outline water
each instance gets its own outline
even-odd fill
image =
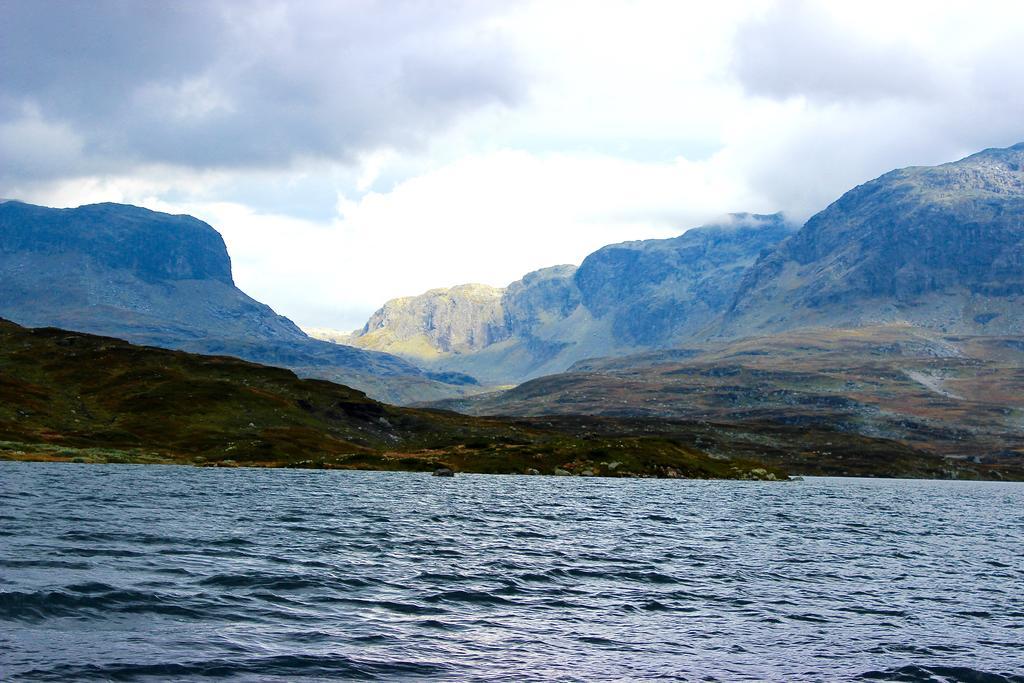
[[[479,476],[442,479],[407,473],[234,470],[147,466],[96,466],[0,462],[0,680],[275,680],[358,679],[509,680],[787,680],[1024,681],[1024,486],[1019,484],[823,479],[788,484]]]

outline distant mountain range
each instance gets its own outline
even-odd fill
[[[421,295],[388,301],[360,330],[348,335],[326,330],[310,330],[315,336],[345,344],[394,353],[434,370],[468,373],[486,384],[515,384],[530,378],[564,370],[577,360],[672,346],[692,337],[728,308],[745,272],[761,254],[797,231],[779,215],[733,214],[718,224],[691,229],[677,238],[628,242],[607,246],[588,256],[578,268],[566,264],[536,271],[502,289],[475,284],[431,290]]]
[[[631,242],[604,247],[586,258],[579,268],[560,266],[531,273],[503,290],[470,284],[387,302],[362,329],[348,335],[318,331],[319,336],[362,348],[386,350],[433,369],[468,373],[491,385],[511,384],[563,371],[584,358],[624,356],[713,340],[723,341],[810,328],[836,329],[904,323],[941,333],[1024,335],[1024,143],[1005,149],[989,149],[951,164],[895,170],[852,190],[798,229],[778,215],[735,214],[720,224],[691,229],[675,239]]]
[[[0,204],[0,316],[26,326],[51,326],[118,337],[132,342],[202,353],[231,355],[257,362],[291,368],[305,376],[335,380],[358,388],[377,398],[399,403],[459,395],[473,379],[455,375],[436,377],[395,356],[327,343],[307,337],[293,322],[246,295],[233,284],[230,260],[223,239],[210,225],[189,216],[176,216],[127,205],[99,204],[70,209],[56,209],[9,201]]]
[[[784,424],[822,425],[868,436],[890,438],[955,460],[1020,462],[1024,454],[1024,146],[990,150],[941,166],[893,171],[848,192],[790,236],[759,256],[740,278],[727,302],[707,324],[687,326],[667,345],[658,340],[646,351],[576,362],[564,372],[534,379],[509,390],[433,404],[474,414],[529,415],[579,414],[729,421],[763,420]]]
[[[285,318],[241,292],[233,283],[229,257],[219,233],[201,221],[111,203],[55,210],[12,201],[0,203],[0,316],[31,327],[47,325],[119,337],[130,341],[209,354],[223,354],[293,369],[301,375],[339,381],[394,403],[431,402],[472,412],[563,413],[647,414],[698,417],[736,409],[778,420],[839,419],[807,406],[828,405],[837,394],[858,404],[845,422],[851,430],[920,442],[944,453],[956,453],[957,434],[991,453],[1018,451],[1011,434],[1024,429],[1023,408],[1014,403],[1022,361],[1015,351],[1024,339],[1024,143],[1005,149],[990,149],[950,164],[893,171],[852,190],[798,228],[780,215],[736,214],[673,238],[609,245],[588,256],[579,267],[564,265],[536,271],[503,288],[467,284],[388,302],[356,333],[314,332],[341,345],[311,338]],[[695,398],[704,380],[682,385],[652,380],[650,368],[667,362],[726,363],[744,368],[720,402]],[[845,370],[827,381],[811,372],[806,381],[828,384],[829,392],[793,409],[788,382],[802,355],[822,344],[829,346],[828,362],[849,361]],[[918,336],[951,351],[939,365],[928,365],[932,350],[907,360],[905,335]],[[864,334],[873,339],[870,353],[834,339]],[[538,378],[512,392],[469,399],[469,395]],[[866,381],[881,358],[894,383]],[[838,377],[863,393],[853,400],[831,383]],[[987,396],[982,389],[986,377],[998,378],[1000,389]],[[736,362],[728,350],[745,338],[739,357],[759,360]],[[940,422],[963,430],[926,436]],[[912,391],[906,405],[891,405],[886,398]],[[678,368],[681,377],[725,377]],[[779,404],[762,400],[760,392],[777,392]],[[1001,340],[997,347],[970,340],[982,337]],[[635,396],[621,388],[636,380]],[[929,401],[946,407],[929,413]],[[669,406],[652,410],[651,401]]]
[[[356,333],[315,332],[340,344],[310,338],[290,321],[235,288],[225,244],[213,227],[194,219],[111,203],[56,210],[12,201],[0,203],[0,316],[28,326],[57,326],[166,348],[233,356],[351,385],[392,403],[420,403],[477,415],[510,415],[557,423],[578,437],[597,425],[616,434],[657,433],[664,438],[739,444],[756,460],[760,442],[802,472],[928,472],[927,476],[959,476],[966,471],[1010,472],[1024,457],[1024,143],[1010,148],[986,150],[954,163],[893,171],[851,190],[799,228],[776,215],[737,214],[672,238],[604,246],[579,264],[540,269],[503,288],[467,284],[388,302]],[[835,450],[840,442],[894,459],[883,467]],[[587,422],[586,414],[629,423]],[[920,470],[922,453],[938,460]],[[780,438],[800,446],[781,448]]]

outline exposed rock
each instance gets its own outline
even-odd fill
[[[673,239],[630,242],[604,247],[586,258],[575,275],[584,305],[598,318],[611,317],[611,335],[625,346],[660,348],[691,336],[726,309],[731,302],[744,272],[764,250],[777,244],[796,230],[779,215],[732,214],[729,221],[690,230]]]
[[[458,320],[487,322],[486,332],[464,321],[461,338],[474,340],[459,347],[426,335],[436,303],[412,311],[392,328],[405,330],[402,354],[437,370],[462,372],[482,379],[485,384],[509,384],[564,371],[583,359],[634,354],[721,337],[736,338],[808,327],[855,327],[884,324],[907,324],[958,334],[1024,334],[1024,143],[1010,148],[988,150],[951,164],[894,171],[848,192],[797,232],[779,216],[736,214],[719,224],[693,229],[676,238],[609,245],[588,256],[579,267],[560,266],[531,273],[502,291],[494,289],[473,315],[461,314]]]
[[[1024,404],[1024,142],[1009,149],[988,150],[959,161],[932,168],[911,168],[888,173],[851,191],[807,222],[803,229],[762,256],[748,270],[726,315],[676,348],[609,354],[576,362],[567,371],[532,379],[511,389],[436,404],[477,415],[599,414],[609,416],[656,416],[729,422],[746,419],[797,425],[821,424],[871,438],[895,439],[956,458],[984,456],[970,465],[988,467],[1024,453],[1020,419]],[[577,272],[584,308],[606,322],[637,287],[655,301],[658,264],[644,260],[655,246],[643,242],[635,253],[621,245],[598,251]],[[852,456],[834,454],[830,443],[816,444],[794,468],[812,474],[857,472],[834,463]],[[630,279],[628,263],[646,276],[637,284]],[[669,270],[665,282],[682,276]]]
[[[480,284],[468,284],[445,289],[434,289],[418,296],[395,299],[388,302],[369,319],[364,328],[353,335],[361,347],[406,354],[415,357],[440,353],[465,353],[475,351],[509,337],[501,303],[504,290]]]
[[[451,469],[447,468],[438,468],[433,471],[432,476],[437,477],[454,477],[454,473]]]
[[[718,333],[739,336],[811,326],[845,327],[902,321],[947,332],[993,334],[1024,333],[1024,143],[1004,149],[989,149],[956,162],[933,167],[911,167],[887,173],[850,191],[808,221],[798,233],[761,259],[747,272]]]
[[[547,324],[568,318],[581,302],[581,294],[574,280],[577,268],[571,265],[561,265],[542,269],[525,275],[522,279],[512,283],[505,289],[502,299],[506,327],[510,335],[516,335],[522,337],[533,337],[538,330]]]
[[[160,213],[134,206],[106,203],[83,206],[76,209],[54,209],[13,201],[0,203],[0,254],[18,253],[48,256],[88,254],[94,264],[110,270],[126,271],[146,282],[193,280],[213,280],[232,286],[231,265],[223,238],[207,224],[190,216]]]

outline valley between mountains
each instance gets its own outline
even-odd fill
[[[3,325],[3,457],[414,469],[443,466],[462,471],[656,476],[781,477],[788,473],[1020,479],[1024,452],[1024,143],[937,166],[897,169],[851,190],[800,226],[781,214],[734,214],[671,239],[609,244],[575,265],[558,265],[534,271],[503,288],[470,283],[389,301],[357,331],[304,330],[235,287],[225,243],[212,227],[196,219],[112,203],[57,210],[11,201],[0,203],[0,316],[13,322]]]

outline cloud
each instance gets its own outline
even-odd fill
[[[783,99],[796,96],[827,102],[894,98],[905,99],[933,97],[941,88],[941,79],[927,54],[916,50],[905,38],[880,36],[862,31],[860,27],[845,22],[828,5],[797,0],[784,0],[763,15],[743,23],[737,33],[732,66],[740,82],[749,93]]]
[[[226,202],[167,202],[146,194],[151,189],[126,181],[118,186],[118,196],[160,210],[197,215],[222,232],[232,255],[237,285],[303,324],[353,329],[386,300],[436,287],[475,281],[502,287],[536,268],[563,263],[578,263],[592,250],[627,237],[669,237],[721,215],[721,205],[768,209],[754,197],[736,193],[730,170],[714,159],[700,163],[680,159],[653,165],[608,156],[538,155],[516,150],[501,150],[493,153],[469,156],[400,182],[387,191],[338,198],[336,217],[327,221],[256,212],[242,204]],[[97,187],[97,195],[115,190]]]
[[[8,120],[0,120],[0,157],[8,164],[6,174],[15,174],[22,179],[30,180],[58,175],[80,158],[84,142],[70,126],[63,123],[45,120],[36,107],[26,105],[19,113]],[[0,176],[4,175],[5,171],[0,171]]]
[[[1017,3],[877,2],[868,0],[853,5],[783,0],[741,23],[735,34],[731,69],[751,108],[750,120],[736,126],[725,147],[753,192],[771,198],[787,213],[805,218],[854,186],[892,169],[912,165],[929,165],[957,159],[986,147],[1007,146],[1024,139],[1024,91],[1014,86],[1024,69],[1024,53],[1016,47],[1024,24],[1024,7]]]
[[[208,3],[135,3],[110,0],[91,3],[4,0],[0,28],[0,63],[5,64],[0,86],[0,125],[16,128],[42,124],[61,129],[81,143],[69,147],[61,165],[40,165],[7,138],[0,139],[6,179],[23,177],[21,167],[56,176],[121,172],[130,165],[163,164],[199,169],[285,167],[308,158],[348,161],[379,148],[414,148],[470,110],[491,105],[515,105],[526,96],[527,84],[513,53],[489,28],[490,14],[473,3],[359,2],[288,2],[226,0]]]

